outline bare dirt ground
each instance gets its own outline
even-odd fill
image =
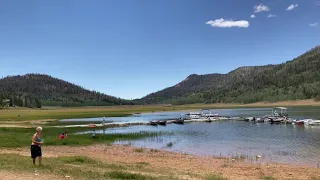
[[[43,176],[39,176],[31,173],[17,173],[5,171],[0,171],[0,179],[3,180],[42,180],[44,179]],[[62,178],[57,178],[56,176],[48,174],[45,179],[48,180],[58,180]]]
[[[308,180],[320,178],[320,168],[305,167],[281,164],[251,164],[235,160],[233,161],[220,158],[197,156],[190,155],[165,151],[154,151],[149,149],[145,149],[141,152],[136,152],[134,147],[129,146],[115,145],[108,146],[106,145],[92,145],[94,146],[76,147],[61,146],[47,147],[43,147],[43,156],[46,157],[73,156],[78,155],[85,156],[110,163],[132,163],[143,162],[147,163],[150,168],[160,169],[164,172],[174,172],[182,176],[188,177],[188,173],[192,173],[200,175],[215,174],[221,175],[229,179],[244,180],[255,180],[270,176],[279,179],[289,179]],[[1,149],[0,154],[5,153],[12,153],[29,156],[29,148],[24,148],[22,149]],[[0,172],[0,179],[19,179],[18,175],[8,172]],[[35,175],[30,175],[31,179],[35,179]],[[29,175],[25,175],[23,179],[27,179]],[[49,177],[45,179],[51,179]]]

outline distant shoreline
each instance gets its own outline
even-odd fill
[[[129,116],[135,113],[146,113],[172,111],[178,112],[179,111],[190,110],[211,109],[244,108],[260,108],[282,106],[288,107],[311,106],[320,106],[320,101],[315,101],[311,99],[307,100],[297,100],[277,102],[273,103],[265,102],[261,102],[249,104],[238,104],[234,103],[226,104],[199,104],[177,105],[137,105],[115,106],[100,106],[78,107],[44,107],[41,109],[15,108],[6,108],[0,109],[0,122],[7,121],[5,122],[14,121],[21,121],[50,120],[68,119],[77,118],[86,118],[109,117],[122,117]]]

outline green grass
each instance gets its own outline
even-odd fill
[[[135,149],[132,151],[140,153],[144,152],[144,149],[142,148],[137,148],[139,149]]]
[[[106,117],[121,117],[128,116],[134,113],[139,112],[165,111],[173,111],[173,109],[177,110],[182,109],[187,109],[182,107],[180,108],[176,108],[160,106],[127,106],[93,107],[69,108],[62,108],[40,109],[14,108],[4,109],[0,109],[0,121],[6,120],[12,120],[16,121],[23,120],[32,120],[55,119],[62,119],[83,118]]]
[[[97,134],[95,139],[92,138],[91,134],[86,134],[76,135],[72,133],[74,133],[93,130],[88,128],[44,128],[41,137],[44,141],[44,146],[63,145],[88,145],[98,143],[112,143],[117,140],[132,140],[141,138],[145,137],[156,136],[160,135],[162,133],[144,132],[123,134]],[[21,147],[30,146],[32,137],[36,130],[32,128],[0,128],[0,147],[12,148],[13,147]],[[66,131],[68,132],[68,138],[60,140],[59,141],[58,137],[61,133]],[[98,129],[96,127],[96,132]]]
[[[70,176],[76,179],[96,179],[100,180],[105,179],[126,179],[145,180],[170,179],[170,177],[160,178],[154,177],[150,175],[144,175],[151,170],[141,168],[141,166],[138,170],[134,164],[110,164],[91,159],[86,157],[78,156],[70,157],[48,158],[44,157],[43,162],[44,166],[38,166],[34,167],[29,157],[22,156],[14,154],[4,154],[0,156],[0,170],[10,171],[17,172],[21,172],[38,173],[41,178],[45,179],[45,175],[54,174],[62,178],[66,176]],[[139,173],[132,173],[132,171],[139,171]]]
[[[138,174],[124,172],[118,171],[113,171],[108,173],[107,174],[106,172],[105,177],[108,177],[114,179],[118,179],[135,180],[151,180],[156,179],[156,178],[149,176]]]
[[[227,178],[225,178],[219,175],[210,175],[205,178],[207,180],[227,180]]]
[[[260,178],[262,180],[275,180],[277,179],[271,176],[265,176]]]

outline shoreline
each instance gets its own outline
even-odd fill
[[[163,112],[172,111],[177,112],[187,110],[196,110],[208,108],[213,109],[225,109],[248,108],[263,108],[279,106],[294,107],[320,107],[320,101],[315,101],[310,99],[308,100],[297,100],[277,102],[273,103],[267,102],[260,102],[249,104],[236,104],[238,103],[222,104],[217,103],[215,104],[198,104],[176,105],[169,106],[165,105],[137,105],[117,106],[77,107],[45,107],[42,109],[13,108],[6,108],[0,109],[0,123],[3,121],[26,121],[30,122],[40,120],[57,120],[64,119],[85,118],[108,117],[124,117],[138,112],[140,113]]]
[[[207,156],[198,156],[189,154],[173,152],[164,150],[158,150],[142,148],[137,148],[132,146],[122,145],[110,145],[97,144],[89,146],[43,146],[43,163],[46,164],[46,158],[56,158],[76,156],[83,156],[104,162],[119,164],[134,164],[138,163],[142,164],[146,164],[146,168],[154,169],[157,172],[154,174],[161,174],[172,173],[177,179],[206,179],[205,176],[212,174],[218,175],[227,179],[251,180],[262,179],[268,177],[276,179],[320,179],[320,169],[316,168],[280,163],[268,163],[252,164],[239,160],[235,160],[217,157]],[[17,154],[23,156],[29,156],[29,149],[26,147],[19,149],[0,149],[0,154]],[[57,175],[48,173],[51,175]]]

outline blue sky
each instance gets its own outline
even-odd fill
[[[124,98],[138,98],[150,93],[175,84],[184,79],[191,74],[226,73],[240,66],[272,64],[287,61],[320,44],[320,1],[310,0],[201,0],[63,0],[54,1],[32,0],[0,0],[0,76],[15,75],[29,73],[45,73],[80,85],[89,89]]]

